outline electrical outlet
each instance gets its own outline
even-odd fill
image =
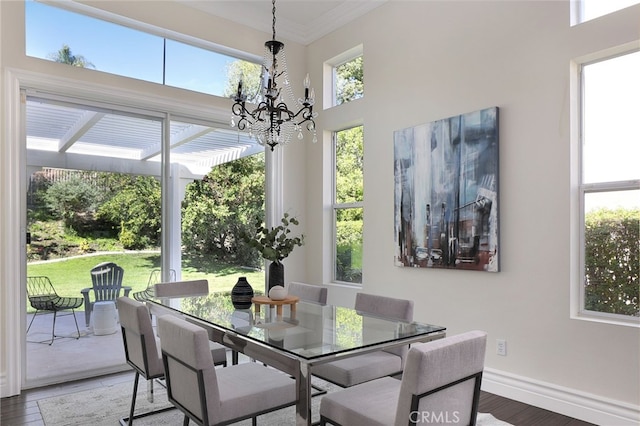
[[[504,356],[508,355],[507,354],[506,340],[502,339],[497,339],[496,342],[496,351],[497,355]]]

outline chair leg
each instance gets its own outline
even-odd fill
[[[138,393],[138,380],[140,379],[140,375],[141,374],[136,371],[136,376],[134,380],[133,378],[133,392],[131,395],[131,407],[129,410],[129,425],[133,424],[133,413],[136,409],[136,396]]]
[[[52,330],[52,336],[49,345],[53,345],[52,344],[55,338],[55,326],[57,315],[57,311],[54,311],[53,321]]]
[[[136,370],[134,381],[132,397],[130,409],[128,417],[121,418],[119,422],[121,426],[132,425],[133,423],[133,419],[138,419],[176,409],[175,405],[153,411],[151,411],[136,415],[134,415],[137,394],[137,390],[139,382],[140,373]],[[188,424],[188,417],[187,422]]]
[[[86,327],[89,327],[90,325],[91,307],[91,306],[89,303],[88,306],[85,302],[85,315]]]
[[[257,417],[252,417],[252,426],[257,426]]]
[[[26,331],[27,335],[33,322],[39,311],[37,309],[33,316]]]
[[[76,340],[78,340],[80,336],[79,328],[76,316],[75,315],[75,311],[76,310],[72,309],[72,314],[75,322],[77,333],[77,334]]]
[[[188,426],[189,424],[189,417],[185,414],[183,422],[183,426]]]

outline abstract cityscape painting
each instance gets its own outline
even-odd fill
[[[437,268],[499,272],[498,161],[498,107],[493,107],[400,130],[394,132],[395,223],[395,266],[426,268]]]

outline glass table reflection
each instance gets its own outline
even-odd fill
[[[277,315],[275,310],[263,305],[259,314],[252,309],[235,309],[228,294],[211,294],[206,296],[164,299],[152,299],[148,301],[152,313],[158,315],[169,313],[181,315],[207,329],[210,339],[289,374],[297,380],[298,398],[296,424],[304,425],[311,424],[310,383],[312,366],[372,351],[442,338],[446,331],[445,327],[414,322],[409,323],[364,315],[350,308],[309,303],[300,300],[295,311],[285,309],[282,315]]]

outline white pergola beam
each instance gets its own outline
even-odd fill
[[[98,122],[105,116],[105,113],[96,112],[87,110],[82,116],[67,132],[60,140],[58,146],[58,152],[65,152]]]

